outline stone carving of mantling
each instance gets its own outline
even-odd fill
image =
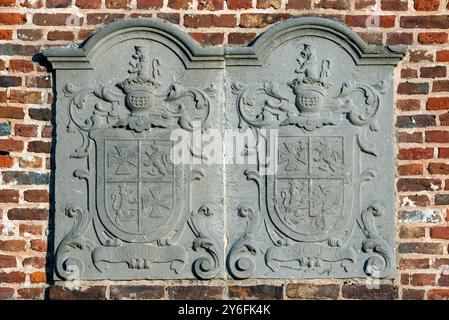
[[[144,46],[135,46],[135,52],[131,58],[128,78],[116,84],[105,84],[89,88],[75,88],[70,82],[65,85],[63,91],[69,100],[68,109],[69,116],[68,131],[82,135],[82,145],[74,150],[71,157],[79,159],[88,158],[92,141],[100,142],[96,136],[109,130],[125,130],[133,132],[136,139],[157,128],[165,128],[172,129],[178,127],[192,132],[194,120],[200,122],[203,129],[207,127],[207,122],[211,106],[211,97],[215,97],[216,91],[213,86],[204,89],[185,87],[178,83],[173,83],[165,88],[159,79],[163,70],[163,58],[151,57]],[[83,260],[77,257],[77,251],[87,251],[91,253],[94,264],[101,273],[107,270],[112,263],[126,263],[130,269],[149,269],[154,263],[169,263],[171,271],[178,274],[185,266],[188,254],[184,246],[177,244],[177,237],[188,224],[196,238],[192,245],[193,250],[205,253],[193,263],[193,272],[198,278],[207,279],[215,277],[220,269],[220,261],[216,246],[209,236],[203,221],[213,214],[206,205],[193,212],[187,222],[181,217],[175,225],[168,227],[169,232],[156,239],[131,241],[125,243],[102,226],[102,222],[92,217],[91,210],[95,210],[95,203],[88,209],[83,209],[79,206],[67,208],[67,215],[75,220],[73,228],[60,243],[57,249],[55,265],[57,274],[64,279],[75,279],[82,275],[84,267]],[[122,183],[116,193],[111,194],[112,208],[117,214],[116,223],[120,224],[136,217],[131,208],[141,204],[126,183]],[[144,165],[152,176],[165,177],[170,169],[168,164],[170,155],[169,150],[158,144],[159,140],[152,140]],[[126,144],[121,146],[114,146],[113,152],[107,154],[108,160],[118,162],[117,174],[122,174],[136,163],[136,154],[131,152]],[[74,176],[86,181],[88,190],[94,193],[98,183],[87,168],[81,168],[74,171]],[[150,215],[161,217],[160,208],[171,209],[161,198],[162,192],[157,197],[149,190],[153,207]],[[101,246],[96,247],[84,235],[88,228],[92,227],[93,220]],[[88,118],[85,110],[89,109],[92,97],[98,98],[92,113]],[[199,174],[193,171],[191,184],[205,174]]]
[[[238,215],[249,220],[245,231],[232,246],[228,254],[228,271],[237,279],[251,278],[257,266],[253,260],[257,254],[264,254],[266,266],[275,273],[285,263],[296,261],[302,270],[322,267],[324,263],[340,263],[342,269],[348,273],[357,259],[357,249],[367,253],[368,257],[364,264],[365,275],[376,278],[383,278],[391,271],[393,250],[376,229],[375,219],[383,214],[385,210],[380,202],[375,201],[338,232],[324,232],[322,237],[313,233],[327,228],[321,214],[330,214],[342,204],[338,192],[330,190],[341,187],[336,185],[320,186],[321,190],[310,191],[307,183],[291,181],[275,200],[264,197],[272,193],[270,187],[273,179],[268,176],[262,177],[257,170],[251,171],[246,170],[245,176],[256,183],[260,197],[257,208],[239,208]],[[243,131],[250,129],[257,135],[258,129],[297,127],[297,139],[288,141],[291,137],[279,143],[279,165],[285,164],[286,173],[298,172],[302,166],[308,166],[306,154],[310,144],[314,143],[314,147],[310,149],[317,171],[322,170],[331,176],[342,171],[342,158],[345,151],[337,148],[335,138],[327,137],[313,141],[313,137],[307,138],[308,133],[313,133],[326,126],[340,127],[345,119],[359,130],[355,139],[361,152],[377,157],[378,153],[374,144],[367,139],[367,131],[377,132],[378,128],[376,116],[381,107],[382,97],[385,92],[386,81],[379,79],[371,83],[359,83],[355,80],[349,80],[339,84],[328,82],[333,69],[338,71],[338,66],[333,66],[332,59],[318,60],[316,52],[320,48],[303,41],[300,46],[302,48],[292,65],[296,64],[297,77],[286,83],[278,83],[270,81],[248,85],[240,82],[231,82],[231,89],[236,98],[236,105],[239,118],[239,128]],[[377,172],[369,169],[353,177],[349,177],[350,172],[345,173],[344,184],[353,186],[351,190],[357,198],[362,184],[375,179]],[[310,236],[296,237],[276,217],[283,214],[287,224],[306,226],[312,230]],[[350,234],[356,221],[366,238],[358,248],[347,241],[349,237],[343,233]],[[261,233],[264,226],[274,245],[267,248],[265,244],[255,241],[254,234]],[[318,192],[312,195],[314,203],[308,205],[303,198],[304,191]],[[334,85],[340,85],[339,95],[333,97],[329,96],[329,90]],[[321,208],[320,212],[305,213],[307,205]],[[358,94],[365,98],[362,104],[357,104],[353,98]]]

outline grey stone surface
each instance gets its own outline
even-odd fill
[[[393,277],[395,272],[394,211],[393,69],[404,53],[403,47],[369,47],[353,32],[338,23],[320,18],[297,18],[273,26],[248,47],[200,48],[178,28],[156,19],[128,19],[103,27],[79,47],[47,49],[44,54],[56,69],[56,83],[55,274],[59,279],[119,279],[304,278]],[[203,145],[188,150],[194,161],[178,165],[170,155],[176,142],[171,134],[181,129],[195,137],[195,124],[200,124],[203,134],[214,128],[219,135],[240,132],[249,138],[238,162],[233,161],[224,138],[214,156],[221,161],[211,162]]]

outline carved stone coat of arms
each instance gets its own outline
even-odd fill
[[[126,20],[104,27],[79,47],[46,50],[45,54],[56,69],[56,99],[55,250],[55,276],[61,279],[125,279],[301,278],[393,277],[395,270],[394,225],[393,94],[393,69],[404,53],[403,47],[378,47],[366,45],[356,34],[336,22],[319,18],[299,18],[280,23],[268,30],[249,47],[200,48],[178,28],[154,19]],[[173,134],[177,129],[195,136],[195,127],[203,134],[212,129],[226,137],[228,130],[238,131],[251,139],[242,152],[244,162],[231,161],[224,138],[218,149],[220,163],[210,163],[201,143],[198,149],[190,143],[187,151],[193,162],[175,162],[173,156],[178,142]],[[255,156],[255,163],[246,160]]]

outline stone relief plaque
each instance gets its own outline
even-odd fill
[[[394,211],[393,69],[404,53],[403,47],[375,47],[366,45],[355,33],[337,23],[322,18],[300,18],[274,25],[249,47],[200,48],[178,28],[156,19],[128,19],[103,27],[79,47],[47,49],[44,53],[55,69],[56,88],[55,191],[55,275],[58,279],[123,279],[304,278],[393,277],[395,272]],[[203,141],[195,146],[195,132],[206,133],[212,130],[225,137],[231,132],[239,132],[247,138],[239,161],[232,160],[225,138],[213,152],[220,161],[211,162]],[[172,134],[178,130],[187,133],[189,161],[175,161],[178,140]]]

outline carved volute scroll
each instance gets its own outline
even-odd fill
[[[338,23],[319,18],[298,18],[277,24],[264,33],[250,47],[201,48],[179,28],[157,19],[128,19],[105,26],[80,46],[48,49],[44,53],[56,70],[56,82],[55,274],[58,279],[130,279],[305,278],[393,277],[395,268],[394,232],[393,98],[393,69],[404,53],[402,47],[378,47],[366,45],[356,34]],[[227,129],[250,133],[257,138],[252,148],[259,150],[256,163],[234,163],[223,158],[223,163],[203,163],[208,156],[190,144],[188,153],[200,162],[176,163],[172,152],[177,142],[172,135],[176,130],[195,135],[196,128],[203,133],[215,128],[222,134]],[[267,164],[275,164],[275,171],[267,170]],[[275,143],[268,141],[273,133],[276,137]],[[251,149],[245,149],[244,156],[249,157]],[[269,160],[273,149],[276,158]],[[224,138],[219,150],[224,151]]]

